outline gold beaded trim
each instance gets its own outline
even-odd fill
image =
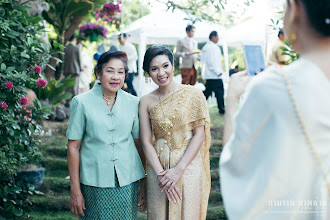
[[[307,142],[314,157],[316,162],[320,169],[325,182],[326,183],[329,196],[330,196],[330,184],[327,180],[328,173],[325,172],[322,165],[321,160],[312,142],[312,140],[307,129],[305,122],[303,119],[303,117],[298,107],[292,91],[290,83],[288,77],[285,73],[283,69],[280,66],[281,73],[285,81],[288,91],[297,116],[302,129],[305,136]]]

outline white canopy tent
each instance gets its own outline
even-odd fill
[[[186,36],[185,29],[189,22],[186,19],[188,15],[184,12],[176,9],[174,12],[170,11],[162,12],[153,12],[137,20],[120,31],[129,35],[128,41],[132,43],[138,44],[139,52],[139,57],[138,70],[140,82],[139,89],[143,88],[144,80],[142,67],[143,59],[146,49],[146,45],[153,44],[172,45],[176,45],[177,40]],[[196,28],[194,38],[197,42],[208,42],[208,37],[211,31],[217,31],[220,37],[219,44],[223,46],[225,62],[225,69],[228,74],[229,69],[228,62],[228,47],[222,36],[225,32],[225,27],[203,20],[202,20],[194,25]],[[111,38],[116,39],[119,33],[115,33]],[[139,94],[141,94],[140,90]]]

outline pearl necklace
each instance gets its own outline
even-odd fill
[[[309,146],[314,158],[316,163],[320,170],[327,187],[328,194],[330,197],[330,184],[327,179],[328,175],[327,171],[326,173],[325,171],[320,158],[315,147],[314,146],[311,138],[307,129],[306,124],[300,111],[298,108],[297,104],[292,91],[290,83],[288,77],[284,72],[282,68],[280,66],[281,73],[285,81],[288,91],[290,97],[296,114],[297,116],[303,132],[305,136],[307,142]]]
[[[111,101],[113,101],[116,97],[116,95],[112,98],[110,100],[106,99],[104,95],[103,96],[104,100],[106,100],[107,104],[108,107],[111,103]]]

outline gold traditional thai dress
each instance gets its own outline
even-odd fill
[[[148,209],[148,219],[161,220],[169,219],[172,220],[179,220],[206,219],[207,208],[211,184],[209,158],[209,149],[211,141],[210,130],[210,119],[207,104],[203,93],[195,87],[187,85],[180,89],[171,93],[163,100],[152,108],[150,112],[150,116],[154,138],[154,146],[160,161],[164,169],[169,169],[175,167],[182,157],[193,135],[192,130],[201,126],[205,126],[205,139],[198,154],[185,170],[179,182],[177,183],[182,194],[182,201],[178,204],[168,201],[165,194],[161,192],[157,176],[151,167],[148,166],[148,183],[147,187]]]

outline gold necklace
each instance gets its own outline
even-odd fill
[[[113,101],[116,97],[116,95],[112,98],[110,100],[106,99],[104,95],[103,96],[103,97],[106,101],[107,102],[107,106],[108,106],[112,103],[110,102]]]
[[[305,136],[307,142],[313,155],[316,162],[320,170],[327,187],[328,194],[330,197],[330,184],[327,179],[328,174],[324,169],[320,158],[314,146],[311,138],[309,134],[304,120],[300,111],[297,106],[295,98],[294,98],[290,83],[288,77],[284,72],[282,68],[280,68],[281,72],[282,75],[285,80],[286,85],[292,102],[297,116],[302,129]]]

